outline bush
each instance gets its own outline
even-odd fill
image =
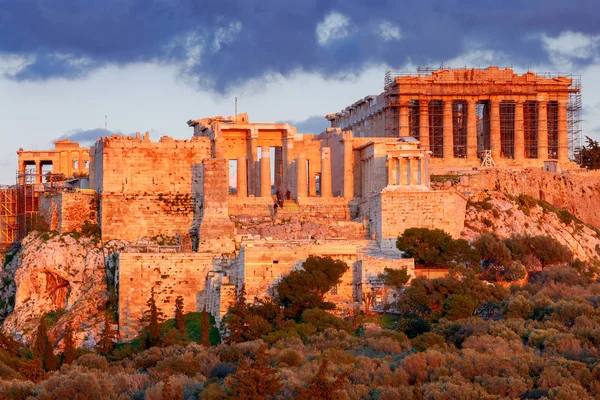
[[[453,294],[448,298],[444,304],[444,308],[445,312],[444,316],[450,320],[454,320],[471,317],[475,308],[475,301],[467,295],[457,294]]]

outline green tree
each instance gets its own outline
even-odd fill
[[[385,285],[391,287],[398,288],[404,286],[410,279],[411,275],[408,273],[406,268],[398,269],[388,268],[384,268],[384,273],[379,274],[379,278],[383,280]]]
[[[455,320],[465,318],[467,318],[472,315],[475,308],[475,301],[467,295],[459,294],[450,295],[444,304],[445,317],[451,320]]]
[[[113,321],[109,313],[107,311],[104,316],[105,318],[103,328],[99,340],[94,347],[97,352],[105,355],[110,354],[114,349],[115,345],[118,335],[117,331],[112,328]]]
[[[151,295],[146,304],[148,308],[143,314],[142,321],[147,327],[146,347],[148,348],[159,345],[160,340],[160,331],[159,324],[164,321],[165,317],[164,313],[157,307],[155,298],[154,297],[154,289],[151,290]]]
[[[590,137],[586,136],[586,145],[578,149],[577,150],[577,155],[580,162],[581,166],[590,169],[596,169],[600,168],[600,146],[599,142],[591,139]]]
[[[477,248],[484,266],[509,266],[512,262],[511,251],[505,244],[505,243],[494,236],[489,234],[484,234],[475,240],[473,244],[475,248]]]
[[[184,314],[184,308],[183,297],[179,295],[176,299],[175,306],[175,326],[179,332],[184,333],[186,332],[186,326]]]
[[[56,358],[53,352],[53,347],[49,339],[47,329],[46,319],[43,315],[40,319],[35,339],[32,346],[32,351],[37,357],[41,358],[43,362],[43,366],[46,371],[51,371],[56,369]]]
[[[276,300],[279,305],[285,307],[287,316],[298,319],[304,310],[313,308],[330,309],[335,309],[335,304],[324,300],[325,296],[333,287],[341,282],[341,276],[348,270],[348,266],[345,262],[328,257],[309,256],[302,265],[302,269],[292,271],[289,275],[285,276],[276,286]]]
[[[307,385],[307,386],[299,390],[296,399],[301,400],[333,399],[342,399],[347,397],[340,394],[340,390],[344,387],[345,374],[342,374],[332,379],[327,379],[327,370],[329,363],[326,359],[322,359],[319,369],[315,375]]]
[[[462,239],[455,240],[447,233],[440,229],[414,228],[410,228],[405,230],[401,236],[397,238],[397,247],[400,251],[404,252],[404,256],[408,258],[414,258],[415,264],[425,266],[443,268],[458,264],[476,264],[479,260],[479,255],[476,249],[470,246],[466,240]]]
[[[245,287],[242,285],[233,305],[229,308],[227,313],[224,317],[223,321],[226,327],[227,333],[224,341],[228,344],[241,342],[245,340],[246,325],[246,321],[249,315],[249,311],[245,296]]]
[[[63,351],[64,357],[64,363],[68,365],[72,363],[75,359],[75,355],[74,353],[75,347],[73,335],[73,331],[71,323],[67,323],[65,327],[63,339],[64,347]]]
[[[201,344],[207,347],[211,345],[209,338],[210,328],[210,317],[207,311],[206,310],[206,306],[205,304],[202,312],[201,335]]]
[[[270,367],[265,352],[264,347],[257,356],[255,360],[251,365],[243,358],[235,374],[230,375],[226,379],[228,390],[232,398],[243,400],[252,400],[275,399],[283,385],[281,378],[276,369]]]

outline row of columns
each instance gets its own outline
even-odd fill
[[[477,122],[476,113],[477,99],[467,99],[467,160],[472,161],[477,161]],[[490,99],[490,148],[493,158],[499,159],[501,155],[500,122],[500,101],[496,99]],[[454,158],[452,100],[443,100],[443,150],[444,158]],[[568,159],[567,101],[568,100],[558,100],[558,159],[564,161]],[[539,101],[538,102],[538,159],[548,159],[548,136],[547,101]],[[514,159],[524,159],[524,128],[523,101],[515,100],[514,153]],[[429,100],[420,100],[419,107],[419,131],[421,144],[424,149],[430,149],[429,110]],[[400,104],[399,123],[399,136],[410,136],[409,115],[409,104]]]
[[[388,169],[387,176],[388,180],[387,185],[419,185],[423,184],[423,178],[426,174],[425,165],[421,157],[414,157],[402,156],[398,157],[388,156]]]

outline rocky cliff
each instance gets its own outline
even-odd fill
[[[3,286],[0,290],[0,318],[4,319],[2,329],[24,342],[30,341],[42,315],[47,315],[51,325],[49,335],[52,341],[60,347],[65,324],[71,323],[75,332],[77,345],[89,347],[95,343],[104,320],[103,313],[110,301],[111,286],[114,279],[113,253],[123,247],[124,243],[115,241],[102,244],[96,239],[73,234],[33,233],[23,240],[20,250],[7,260],[0,273]]]

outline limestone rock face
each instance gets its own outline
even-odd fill
[[[2,296],[11,296],[14,292],[14,309],[4,320],[2,329],[24,342],[30,342],[42,315],[51,313],[52,326],[49,330],[50,339],[60,348],[65,325],[69,322],[73,325],[77,345],[90,347],[97,341],[99,332],[104,321],[102,312],[106,309],[109,298],[108,284],[114,281],[111,271],[114,271],[112,254],[124,246],[123,242],[113,241],[102,245],[93,239],[66,234],[53,236],[46,234],[32,233],[23,241],[21,250],[3,272],[9,278],[12,272],[14,283],[14,291],[7,290]]]
[[[465,228],[462,233],[463,238],[473,239],[484,233],[493,233],[502,238],[509,237],[513,235],[528,235],[532,236],[543,235],[552,237],[572,251],[575,257],[585,261],[600,257],[600,240],[595,229],[575,219],[566,223],[570,218],[561,218],[557,213],[535,204],[525,207],[503,193],[492,191],[480,191],[472,194],[466,215]]]

